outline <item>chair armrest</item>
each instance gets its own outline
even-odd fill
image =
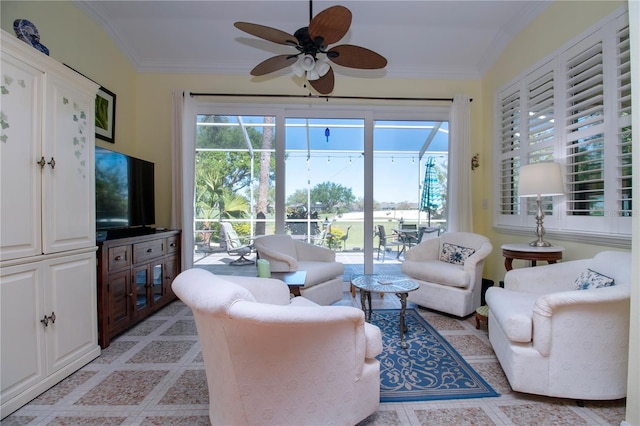
[[[294,243],[296,248],[298,260],[303,261],[310,261],[331,262],[335,261],[336,256],[334,251],[330,249],[323,247],[296,240]]]
[[[365,358],[371,359],[378,355],[382,353],[383,347],[382,343],[381,330],[376,326],[372,324],[365,322],[364,324],[365,340],[366,338],[365,349]]]
[[[466,259],[463,266],[464,270],[472,274],[478,264],[486,259],[491,253],[493,246],[489,243],[483,243],[473,254]]]
[[[440,239],[429,239],[422,242],[417,245],[406,251],[405,256],[405,260],[413,260],[417,261],[426,260],[438,260],[440,251]]]
[[[622,285],[598,289],[565,291],[546,294],[539,297],[536,302],[533,309],[533,322],[534,334],[533,347],[546,357],[552,349],[554,339],[559,339],[565,343],[578,339],[574,347],[578,348],[584,339],[588,340],[587,336],[600,332],[604,334],[614,333],[614,327],[625,325],[629,320],[630,288]],[[553,326],[554,321],[559,325]],[[567,314],[563,320],[562,315]],[[598,327],[602,330],[594,330]],[[611,319],[617,317],[616,321]]]
[[[239,276],[224,276],[225,280],[241,286],[245,288],[250,292],[257,302],[276,305],[290,305],[290,291],[287,285],[281,281],[276,279]]]
[[[261,245],[259,249],[259,253],[260,257],[270,261],[280,262],[288,266],[288,271],[296,271],[298,268],[298,261],[293,257],[272,249],[263,245]],[[271,265],[271,270],[274,272],[282,272],[280,268],[275,265]]]
[[[580,273],[587,269],[590,259],[577,260],[533,267],[520,268],[509,271],[505,274],[504,283],[506,289],[517,291],[521,291],[542,294],[554,292],[572,290],[574,282]]]

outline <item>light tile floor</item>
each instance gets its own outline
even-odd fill
[[[3,425],[208,425],[208,398],[204,368],[191,311],[181,301],[176,301],[113,340],[100,357],[3,420]],[[617,425],[624,419],[625,401],[586,402],[585,407],[579,407],[575,401],[529,395],[512,392],[489,343],[486,329],[476,330],[474,317],[459,319],[418,308],[419,312],[447,339],[501,396],[496,398],[404,403],[382,403],[377,413],[362,421],[359,426],[380,425]],[[399,308],[399,300],[394,297],[373,295],[374,308]],[[359,307],[359,298],[352,298],[345,285],[344,297],[340,304]],[[255,275],[255,267],[229,267],[232,274]],[[359,273],[358,265],[348,266],[350,273]],[[377,272],[393,273],[391,269]],[[217,268],[218,274],[225,268]]]

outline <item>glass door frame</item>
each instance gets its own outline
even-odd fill
[[[219,103],[208,101],[198,101],[197,114],[205,114],[235,116],[275,116],[275,170],[276,174],[275,189],[275,225],[276,233],[281,234],[285,233],[286,203],[285,124],[285,118],[337,118],[360,119],[364,120],[364,229],[373,229],[374,221],[373,215],[374,201],[373,197],[374,155],[373,129],[376,121],[449,121],[451,105],[441,106],[411,105],[399,106],[343,105],[333,104],[330,98],[318,104],[282,104]],[[373,273],[374,233],[364,233],[364,273]]]

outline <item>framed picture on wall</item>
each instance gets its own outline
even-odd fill
[[[116,95],[112,92],[103,87],[100,87],[97,94],[95,102],[95,129],[96,137],[111,143],[115,143],[114,139],[115,133],[115,117]]]

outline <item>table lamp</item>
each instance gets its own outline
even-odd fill
[[[542,196],[564,195],[564,187],[561,168],[560,164],[553,162],[543,162],[525,165],[520,167],[518,193],[520,197],[537,197],[537,212],[535,217],[537,222],[536,232],[537,240],[530,243],[531,246],[540,247],[548,247],[552,245],[543,239],[545,232],[543,224],[544,213],[542,209],[541,200]]]

